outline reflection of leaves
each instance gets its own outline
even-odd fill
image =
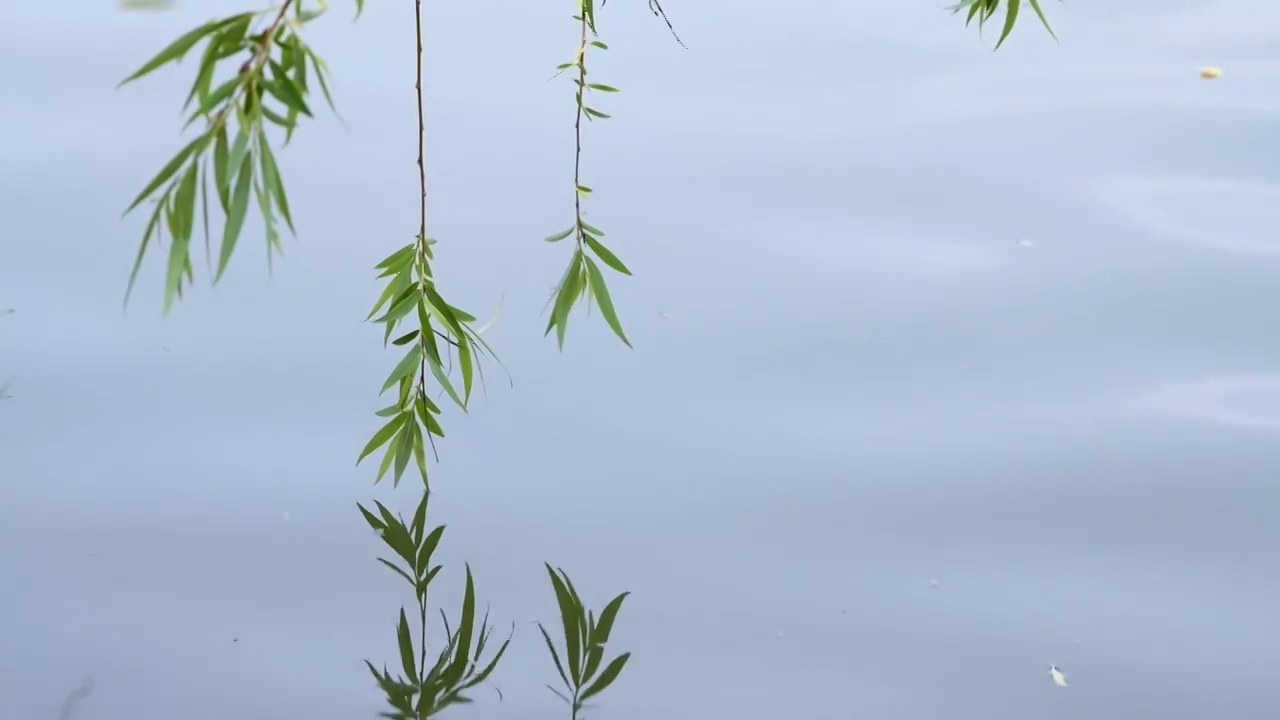
[[[58,720],[70,720],[77,704],[90,695],[94,688],[94,683],[92,678],[86,678],[79,687],[71,692],[63,702],[59,713]]]
[[[430,663],[427,649],[425,628],[429,585],[442,568],[431,561],[444,531],[443,525],[427,529],[429,491],[424,489],[422,498],[408,523],[377,501],[373,510],[358,506],[366,521],[401,562],[379,557],[380,562],[413,587],[417,601],[418,636],[415,640],[409,616],[402,608],[396,624],[397,649],[403,675],[397,675],[384,666],[381,670],[366,660],[366,665],[385,695],[391,710],[383,713],[382,717],[404,720],[432,717],[448,706],[472,702],[465,692],[485,682],[496,668],[511,640],[510,634],[496,651],[486,657],[485,650],[493,629],[488,620],[488,611],[478,617],[475,587],[471,569],[467,567],[464,595],[456,629],[451,627],[447,616],[441,611],[445,635],[444,646]]]
[[[564,643],[564,655],[559,653],[550,635],[540,622],[538,626],[567,694],[549,685],[546,687],[571,706],[572,715],[576,718],[587,700],[605,690],[617,679],[631,657],[629,652],[617,656],[601,669],[605,649],[618,613],[628,593],[619,594],[603,608],[598,617],[587,608],[565,572],[547,565],[560,614]]]

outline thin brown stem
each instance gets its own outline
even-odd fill
[[[423,57],[422,14],[422,0],[415,0],[415,37],[416,43],[415,66],[415,92],[417,116],[417,164],[419,176],[420,204],[419,230],[416,239],[419,265],[425,263],[426,248],[427,194],[425,167],[425,118],[422,77]],[[427,675],[427,599],[424,591],[419,601],[420,623],[419,659],[418,664],[422,679]],[[426,354],[420,362],[418,381],[418,392],[425,397]],[[419,343],[425,343],[425,338],[421,336],[428,328],[420,328]],[[427,439],[431,442],[431,432],[426,428]],[[423,492],[430,492],[425,487]]]
[[[583,242],[582,214],[581,205],[582,196],[581,185],[582,125],[585,109],[587,89],[585,59],[588,44],[589,20],[584,11],[580,21],[580,39],[577,54],[578,81],[577,102],[574,127],[575,135],[574,178],[575,222],[575,237],[580,249]]]

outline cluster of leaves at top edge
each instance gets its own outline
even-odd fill
[[[976,18],[980,32],[1003,4],[1005,8],[1005,15],[1000,34],[994,49],[998,49],[1006,40],[1016,25],[1022,5],[1024,1],[1029,5],[1049,34],[1056,39],[1054,32],[1049,24],[1041,6],[1040,0],[964,0],[950,8],[954,13],[966,12],[966,27]]]
[[[184,130],[199,122],[200,133],[181,148],[143,188],[126,210],[126,214],[148,201],[153,207],[129,279],[126,303],[150,248],[169,240],[164,286],[164,307],[166,314],[192,279],[191,247],[198,221],[202,228],[207,266],[212,267],[210,194],[224,218],[213,277],[216,283],[225,271],[243,231],[250,205],[256,203],[264,225],[268,266],[281,247],[279,232],[281,220],[291,233],[295,231],[287,193],[266,131],[269,124],[282,129],[287,143],[302,116],[313,117],[306,99],[312,81],[319,86],[331,108],[327,65],[303,39],[300,30],[325,12],[323,6],[310,10],[305,2],[289,0],[271,9],[238,14],[205,23],[178,37],[123,81],[122,85],[143,77],[166,65],[179,62],[203,42],[196,74],[183,106],[189,114]]]

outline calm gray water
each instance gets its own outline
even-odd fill
[[[479,24],[471,3],[430,3],[430,157],[439,266],[452,299],[484,316],[506,298],[493,338],[516,381],[512,389],[492,370],[487,402],[448,422],[435,501],[451,598],[468,560],[499,624],[516,623],[516,639],[495,684],[456,717],[549,720],[567,715],[542,684],[554,676],[531,620],[554,617],[541,561],[563,565],[595,603],[631,589],[614,642],[636,656],[593,719],[742,718],[956,720],[1277,718],[1280,704],[1271,675],[1279,630],[1280,333],[1274,316],[1280,266],[1280,9],[1253,2],[1052,3],[1059,45],[1028,21],[998,54],[934,3],[816,2],[800,13],[775,3],[670,1],[667,9],[690,50],[680,49],[640,2],[608,4],[600,28],[613,49],[596,74],[623,89],[587,138],[591,212],[637,275],[612,284],[636,350],[622,348],[599,321],[577,321],[563,355],[541,334],[543,302],[568,256],[539,239],[568,223],[572,95],[549,71],[572,51],[571,4],[506,3]],[[352,463],[375,423],[376,389],[395,359],[361,318],[378,291],[370,266],[416,231],[409,6],[375,0],[354,27],[344,3],[311,36],[333,67],[345,125],[323,116],[281,156],[301,233],[268,279],[258,234],[249,234],[223,285],[196,289],[168,320],[158,318],[159,272],[153,263],[127,317],[119,306],[141,221],[118,213],[177,146],[178,107],[192,64],[121,92],[114,84],[168,39],[222,7],[209,0],[160,15],[118,13],[112,3],[10,3],[1,11],[0,108],[8,141],[0,146],[0,308],[0,379],[14,378],[0,418],[0,720],[51,720],[84,677],[95,689],[74,708],[77,720],[371,719],[381,702],[359,661],[394,657],[392,618],[402,595],[353,505],[376,497],[403,507],[414,493],[371,486],[374,469]],[[1198,80],[1203,63],[1223,66],[1222,80]],[[1050,663],[1068,673],[1069,688],[1050,682]]]

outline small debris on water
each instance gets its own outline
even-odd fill
[[[1055,666],[1051,665],[1049,669],[1049,675],[1055,684],[1061,687],[1067,687],[1068,683],[1066,675]]]
[[[283,521],[287,522],[291,522],[291,515],[289,511],[284,511],[282,514]]]
[[[1215,79],[1222,76],[1222,70],[1215,66],[1203,66],[1200,70],[1199,74],[1202,79]]]
[[[931,589],[938,589],[940,582],[936,579],[930,579],[929,584]]]

